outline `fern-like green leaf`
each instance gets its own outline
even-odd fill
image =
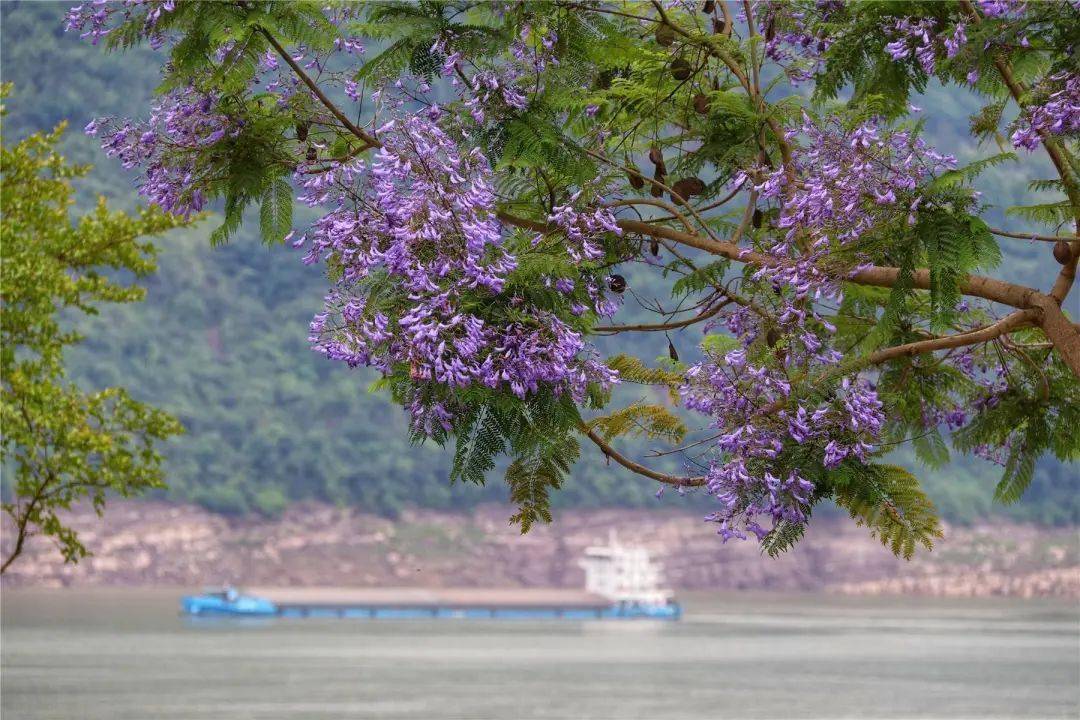
[[[260,226],[263,242],[269,245],[277,244],[283,241],[285,237],[291,229],[292,223],[293,200],[291,186],[283,179],[277,178],[269,184],[261,200],[260,217]]]
[[[634,403],[609,415],[591,420],[589,426],[600,431],[606,440],[625,435],[632,436],[644,435],[652,439],[662,439],[674,444],[681,442],[685,437],[687,430],[685,424],[665,407],[661,405]]]
[[[922,490],[917,479],[906,470],[898,466],[879,464],[865,465],[853,463],[843,465],[830,475],[834,500],[848,511],[859,524],[867,526],[895,555],[909,559],[913,556],[916,544],[932,550],[934,538],[941,537],[940,523],[932,503]]]

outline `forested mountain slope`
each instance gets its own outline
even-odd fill
[[[445,508],[505,497],[505,487],[497,481],[484,488],[448,485],[448,456],[436,448],[409,446],[403,414],[382,397],[366,391],[375,374],[327,362],[307,349],[307,325],[327,286],[319,268],[302,265],[299,252],[286,247],[264,248],[249,227],[226,247],[212,248],[206,239],[215,224],[211,218],[192,231],[174,234],[162,243],[159,273],[149,281],[147,302],[118,308],[80,322],[88,341],[70,356],[74,377],[90,386],[123,384],[137,397],[177,414],[188,433],[167,446],[169,497],[193,500],[222,511],[276,513],[291,499],[310,498],[356,504],[373,511],[393,512],[408,504]],[[6,2],[1,7],[3,80],[17,83],[4,133],[11,140],[66,119],[72,124],[66,147],[72,159],[97,165],[82,189],[85,200],[103,192],[122,205],[134,202],[130,176],[101,154],[80,129],[94,116],[141,114],[155,86],[160,59],[148,50],[110,56],[63,32],[61,21],[66,3]],[[1044,460],[1024,501],[1012,508],[993,507],[991,498],[999,470],[989,464],[961,459],[943,469],[918,471],[946,518],[961,521],[994,512],[1052,523],[1080,523],[1080,480],[1075,469]],[[553,497],[557,505],[655,505],[654,486],[605,467],[597,454],[586,454],[568,485]],[[949,114],[949,121],[930,124],[928,137],[961,157],[975,150],[964,146],[967,106],[952,89],[929,96],[922,103]],[[1040,174],[1040,167],[1010,165],[987,172],[980,185],[990,203],[1007,206]],[[1010,274],[1020,281],[1042,286],[1054,265],[1045,248],[1018,241],[1005,247]],[[642,340],[644,356],[668,354],[663,337]],[[694,334],[672,336],[681,353],[693,353]],[[693,503],[667,494],[664,505]],[[639,284],[637,290],[648,297],[650,288]],[[673,470],[680,462],[667,458]]]

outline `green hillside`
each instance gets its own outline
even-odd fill
[[[168,497],[196,501],[219,511],[276,513],[291,499],[316,498],[391,513],[408,504],[447,508],[506,498],[500,481],[486,487],[451,487],[447,482],[448,456],[437,448],[408,444],[404,414],[383,397],[366,391],[375,374],[326,361],[307,349],[307,326],[327,287],[319,268],[303,266],[298,252],[285,247],[264,248],[249,227],[227,247],[212,249],[206,239],[215,222],[208,220],[192,231],[174,234],[163,243],[158,275],[150,280],[145,303],[113,309],[79,323],[88,340],[70,358],[74,377],[88,386],[124,385],[137,397],[175,413],[188,432],[167,446]],[[111,56],[64,33],[60,23],[66,4],[5,2],[1,7],[3,80],[17,83],[4,133],[11,140],[68,118],[72,125],[65,149],[73,159],[98,166],[81,189],[84,201],[102,192],[122,205],[134,202],[131,178],[79,131],[94,115],[144,114],[156,83],[159,58],[147,50]],[[1080,522],[1080,482],[1076,469],[1044,461],[1025,500],[1015,508],[994,508],[991,500],[998,469],[966,459],[942,470],[918,472],[946,518],[963,521],[992,512],[1057,524]],[[588,455],[575,468],[573,481],[555,496],[556,505],[655,505],[655,486],[606,466],[597,454]],[[988,172],[983,189],[994,204],[1009,205],[1041,171],[1038,163]],[[1011,277],[1043,285],[1053,263],[1043,248],[1019,242],[1006,248]],[[963,103],[930,97],[925,106],[949,109],[955,116],[930,126],[931,136],[962,157],[976,148],[955,146],[967,122]],[[666,339],[644,338],[637,347],[645,356],[666,354]],[[693,335],[672,337],[685,357],[692,353]],[[688,503],[668,494],[664,504]],[[667,457],[669,469],[680,463]]]

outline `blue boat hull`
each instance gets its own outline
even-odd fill
[[[232,599],[225,598],[215,595],[199,595],[197,596],[184,596],[181,600],[181,610],[186,614],[195,616],[218,615],[263,616],[278,615],[278,609],[276,605],[268,600],[256,597],[240,595]]]
[[[617,604],[606,607],[551,607],[473,606],[463,607],[441,606],[345,605],[278,605],[266,599],[253,596],[239,595],[228,597],[213,595],[184,596],[181,600],[181,611],[190,616],[289,617],[323,617],[377,619],[504,619],[531,620],[561,619],[578,620],[607,619],[637,619],[678,620],[681,616],[681,607],[676,603],[663,605]]]

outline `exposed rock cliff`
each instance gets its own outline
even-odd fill
[[[949,527],[933,553],[922,552],[911,562],[900,561],[848,520],[820,518],[795,550],[776,560],[762,556],[756,544],[745,542],[722,543],[709,526],[685,511],[569,510],[560,512],[555,522],[522,536],[506,522],[511,512],[503,506],[481,506],[468,515],[414,510],[393,521],[351,509],[311,503],[293,506],[280,519],[226,518],[195,507],[152,502],[112,502],[103,520],[84,507],[73,513],[70,520],[94,555],[76,566],[65,565],[45,541],[31,541],[27,552],[4,576],[5,585],[154,585],[193,586],[226,582],[255,585],[538,586],[579,587],[583,576],[576,563],[586,545],[604,541],[613,529],[624,542],[649,546],[665,564],[668,583],[676,589],[824,590],[849,594],[906,593],[953,596],[1080,596],[1080,536],[1075,529],[1050,529],[1004,523],[971,528]]]

